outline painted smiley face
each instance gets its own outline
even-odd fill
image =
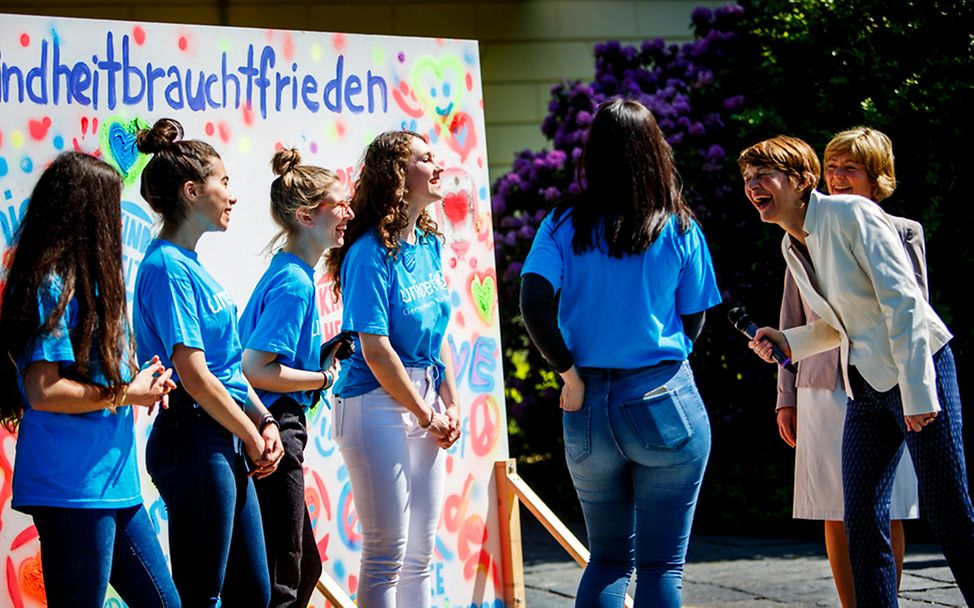
[[[462,85],[465,78],[465,70],[461,61],[455,56],[449,56],[437,59],[431,56],[422,56],[414,64],[411,74],[412,88],[428,110],[432,110],[439,122],[444,126],[448,126],[461,105],[465,88]]]
[[[448,103],[445,107],[437,105],[434,105],[434,110],[442,119],[448,116],[452,113],[454,106],[454,102],[449,101],[451,92],[450,83],[448,82],[443,82],[440,87],[441,97],[441,103]],[[430,97],[436,101],[439,96],[436,86],[430,90]]]

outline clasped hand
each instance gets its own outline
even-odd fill
[[[171,379],[172,369],[164,366],[161,362],[160,358],[157,354],[139,371],[126,389],[125,401],[129,404],[148,407],[150,416],[154,411],[157,404],[164,409],[168,408],[168,393],[176,388],[176,383]]]
[[[434,411],[429,425],[426,429],[435,439],[439,447],[443,449],[448,449],[457,441],[461,433],[459,411],[457,405],[449,406],[443,413]]]
[[[284,454],[284,450],[278,426],[274,424],[267,424],[261,433],[259,442],[253,445],[246,445],[247,452],[253,466],[248,475],[258,479],[266,477],[274,472]]]

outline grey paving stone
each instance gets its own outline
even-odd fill
[[[684,604],[686,608],[799,608],[837,607],[838,601],[822,542],[806,540],[708,536],[695,536],[691,539],[684,579]],[[533,518],[525,514],[522,518],[523,551],[525,560],[526,592],[526,608],[573,608],[576,588],[582,571]],[[937,545],[908,545],[900,596],[900,608],[961,607],[966,606]],[[584,539],[584,530],[574,525],[576,535]]]

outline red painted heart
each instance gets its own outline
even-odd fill
[[[466,220],[470,210],[470,201],[469,194],[465,191],[458,191],[460,192],[450,193],[445,196],[443,200],[443,207],[444,213],[452,225],[457,226],[462,225]]]

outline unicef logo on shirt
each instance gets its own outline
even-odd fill
[[[152,218],[141,206],[131,201],[123,200],[121,204],[122,218],[122,241],[123,257],[122,261],[127,295],[130,300],[134,294],[134,284],[138,267],[144,256],[147,247],[152,238]]]
[[[404,248],[399,251],[399,255],[402,264],[406,271],[411,273],[415,270],[416,264],[415,251],[411,248]]]

